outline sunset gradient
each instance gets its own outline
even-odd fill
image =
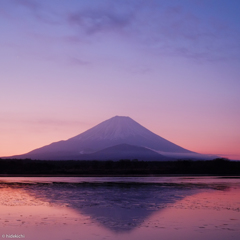
[[[240,1],[216,0],[152,0],[148,1],[136,0],[99,0],[87,1],[73,0],[69,1],[63,0],[2,0],[0,4],[0,26],[1,30],[0,49],[0,156],[22,154],[56,141],[68,139],[81,133],[103,121],[117,115],[128,116],[158,135],[182,147],[198,153],[216,155],[240,161]]]

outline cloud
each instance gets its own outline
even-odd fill
[[[92,38],[94,42],[94,35],[101,33],[105,34],[112,33],[122,38],[123,37],[133,44],[137,44],[157,54],[175,55],[198,60],[207,60],[211,61],[231,59],[235,59],[239,57],[240,50],[238,46],[238,41],[239,37],[229,25],[215,18],[205,18],[204,15],[199,15],[193,11],[189,10],[185,5],[170,5],[165,6],[157,1],[140,2],[137,6],[133,0],[133,4],[129,3],[124,5],[118,2],[111,8],[106,3],[96,7],[90,5],[84,9],[74,11],[67,15],[67,22],[71,28],[75,30],[76,35],[74,39],[77,41],[83,41],[84,38]],[[112,1],[108,1],[110,4]]]
[[[52,10],[53,9],[49,6],[51,5],[45,5],[43,4],[44,2],[32,0],[14,0],[14,4],[22,7],[28,10],[32,15],[34,17],[39,21],[48,24],[60,24],[61,22],[59,18],[60,17],[57,13],[56,11]]]
[[[237,51],[238,44],[237,36],[231,27],[226,24],[224,24],[216,19],[204,19],[203,16],[199,16],[188,10],[183,6],[171,6],[161,10],[149,9],[142,17],[138,16],[136,18],[139,23],[141,18],[146,20],[142,25],[138,24],[134,24],[138,27],[137,34],[138,32],[138,37],[142,44],[146,46],[157,54],[174,55],[181,56],[193,59],[202,59],[214,61],[217,60],[222,60],[236,57],[236,49],[239,56],[239,47]]]
[[[101,1],[70,1],[63,4],[58,4],[56,0],[55,2],[28,0],[15,0],[14,2],[29,11],[38,23],[49,24],[45,33],[46,34],[56,35],[64,41],[64,44],[95,44],[100,40],[96,37],[100,35],[102,43],[117,39],[116,44],[123,40],[134,47],[140,47],[155,54],[164,55],[173,55],[198,60],[207,60],[211,61],[235,59],[239,59],[240,51],[239,43],[240,39],[240,33],[236,31],[230,24],[219,16],[205,16],[205,12],[201,12],[199,8],[204,9],[209,5],[206,2],[199,7],[199,3],[192,1],[188,5],[186,1],[176,4],[169,2],[153,0],[149,1],[124,1],[103,0]],[[46,28],[41,28],[42,31]]]
[[[0,122],[3,124],[12,124],[17,125],[21,124],[26,125],[37,125],[54,127],[67,126],[80,126],[89,125],[89,123],[83,121],[71,120],[67,120],[48,118],[42,118],[36,119],[32,118],[20,117],[8,116],[4,116],[0,118]]]
[[[41,119],[39,120],[33,120],[28,122],[30,123],[40,125],[57,126],[71,126],[69,125],[74,126],[72,125],[79,126],[88,124],[86,122],[70,120],[66,120],[52,119]]]
[[[14,0],[15,4],[18,4],[30,9],[33,11],[38,11],[38,10],[40,7],[39,3],[35,2],[37,1],[31,0]]]
[[[85,61],[76,57],[71,57],[70,56],[69,61],[71,65],[75,65],[80,66],[78,65],[83,66],[88,65],[91,63],[89,61]]]
[[[127,14],[119,14],[112,12],[111,12],[104,10],[89,10],[87,11],[80,12],[69,14],[68,16],[68,20],[69,24],[74,26],[74,25],[78,27],[83,31],[88,34],[96,34],[94,33],[113,31],[118,31],[130,24],[133,17],[133,15]]]

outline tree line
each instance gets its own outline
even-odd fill
[[[138,175],[157,175],[174,174],[215,175],[240,175],[240,161],[232,161],[222,158],[218,158],[213,160],[200,160],[196,161],[188,160],[164,161],[143,161],[123,159],[118,161],[78,161],[74,160],[60,161],[36,160],[26,159],[0,159],[0,174],[3,176],[13,175],[22,176],[39,176],[43,175],[58,176],[89,176],[87,175],[103,176],[110,175],[108,176],[131,175],[131,176]]]

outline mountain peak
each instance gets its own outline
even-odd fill
[[[116,139],[122,139],[131,136],[146,133],[147,129],[146,129],[128,116],[115,116],[111,118],[107,120],[106,120],[92,128],[77,136],[71,139],[74,139],[79,140],[83,138],[86,139],[107,139],[111,140]]]
[[[121,119],[126,118],[132,119],[130,117],[126,116],[119,116],[117,115],[113,117],[108,120],[116,118],[123,118]]]
[[[115,121],[119,123],[126,121],[135,121],[133,119],[127,116],[119,116],[117,115],[107,120],[104,121]]]

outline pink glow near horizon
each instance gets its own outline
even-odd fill
[[[201,153],[218,155],[224,157],[240,160],[240,65],[240,51],[239,47],[240,33],[238,8],[240,3],[230,3],[223,0],[215,6],[207,1],[200,3],[183,1],[180,6],[164,1],[143,2],[139,4],[135,1],[117,2],[109,0],[102,2],[71,1],[71,2],[44,1],[40,3],[27,1],[7,1],[1,4],[0,17],[3,31],[0,46],[1,51],[0,62],[1,67],[0,76],[0,156],[22,154],[52,142],[70,138],[115,115],[128,116],[155,133],[168,140],[187,149]]]

